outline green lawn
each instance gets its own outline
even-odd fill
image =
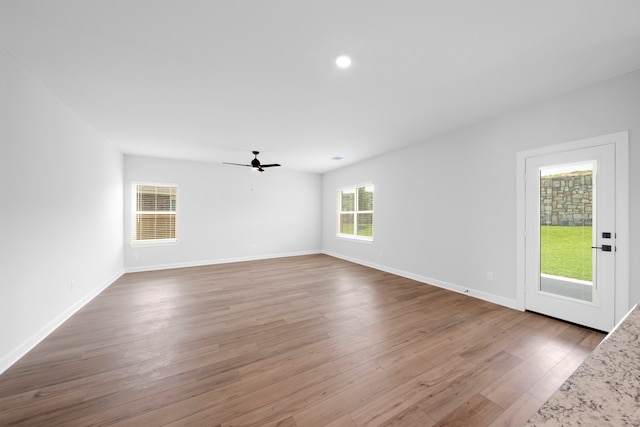
[[[592,239],[592,227],[552,226],[543,226],[540,231],[541,237],[541,272],[547,274],[584,280],[588,281],[592,281],[592,251],[591,247]]]
[[[373,233],[373,224],[364,224],[358,226],[358,236],[363,236],[372,237]],[[347,223],[341,225],[340,233],[344,234],[353,235],[354,233],[354,225]]]

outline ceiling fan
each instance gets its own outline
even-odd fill
[[[261,164],[257,157],[259,153],[258,151],[252,151],[252,154],[253,152],[255,158],[251,161],[251,164],[242,164],[223,162],[223,164],[251,167],[260,172],[264,172],[263,168],[274,167],[278,167],[282,165],[278,164]]]

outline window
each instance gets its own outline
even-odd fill
[[[368,185],[360,187],[338,191],[338,220],[337,235],[343,237],[348,237],[369,240],[373,240],[373,205],[374,185]]]
[[[177,241],[177,197],[178,187],[174,185],[157,185],[136,184],[132,185],[133,207],[132,242],[136,243],[143,242],[150,242],[173,241]]]

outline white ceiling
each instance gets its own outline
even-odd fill
[[[3,34],[1,48],[42,81],[61,99],[126,153],[217,162],[249,162],[252,150],[260,150],[263,163],[279,162],[289,169],[320,173],[403,147],[553,96],[640,69],[640,1],[634,0],[436,0],[268,0],[0,0]],[[352,56],[353,67],[340,71],[333,62],[340,53]],[[334,156],[344,156],[342,161],[330,160]]]

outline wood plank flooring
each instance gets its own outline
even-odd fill
[[[0,425],[57,426],[115,425],[120,426],[361,426],[514,426],[523,424],[602,340],[604,334],[531,313],[524,313],[323,255],[296,257],[141,273],[126,274],[54,332],[26,356],[0,376]]]

